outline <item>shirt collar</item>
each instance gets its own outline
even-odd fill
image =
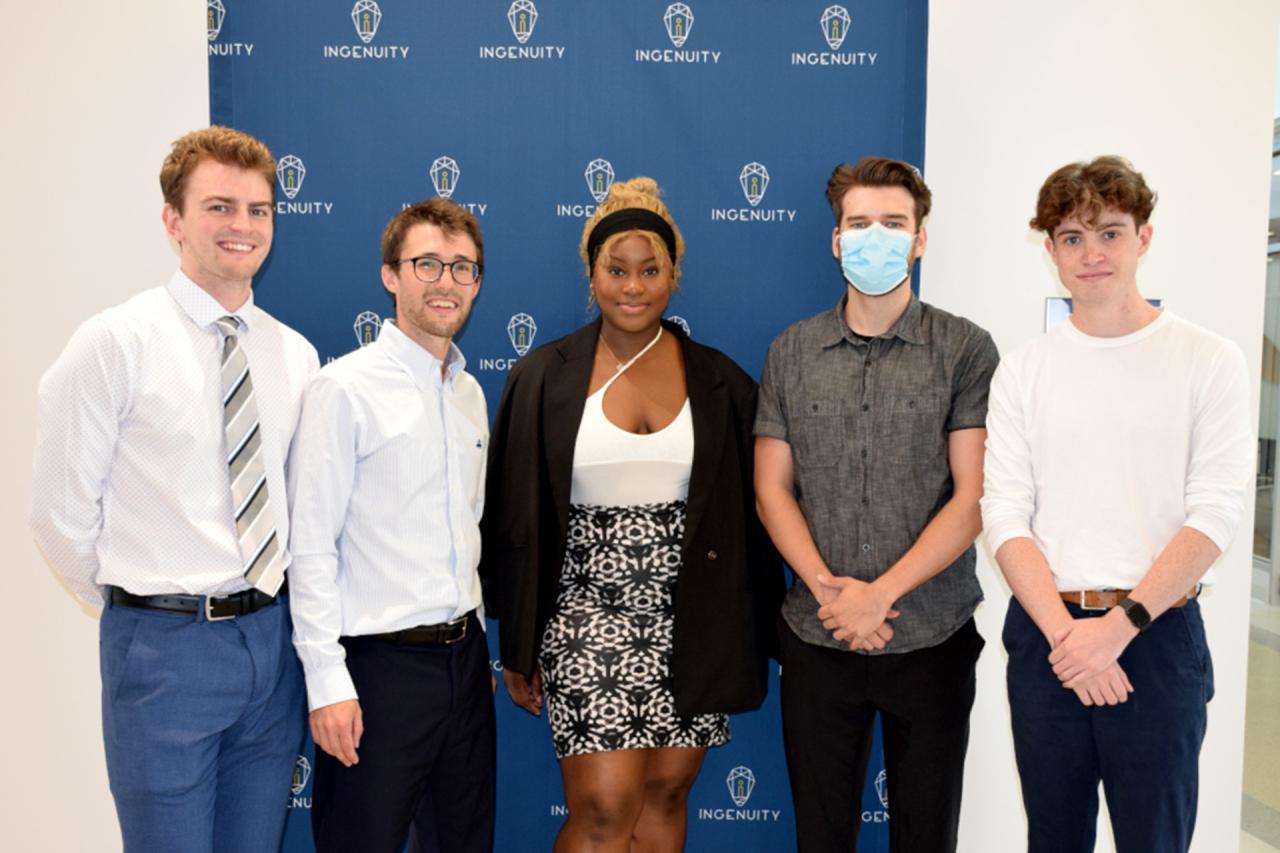
[[[244,331],[251,331],[256,312],[251,289],[245,302],[235,312],[228,312],[218,301],[179,269],[174,273],[167,286],[168,292],[183,311],[199,328],[206,329],[212,328],[216,320],[226,316],[233,316],[238,319]]]
[[[442,379],[441,368],[442,362],[399,329],[392,319],[382,323],[376,343],[404,368],[419,389],[438,388],[445,381],[451,382],[466,366],[465,358],[456,344],[451,341],[444,363],[446,379]]]
[[[923,328],[923,305],[913,292],[907,307],[887,331],[875,337],[886,339],[896,337],[909,344],[925,344],[926,340]],[[843,340],[855,345],[861,342],[849,327],[843,316],[848,297],[847,293],[842,295],[836,306],[828,313],[827,327],[820,342],[821,346],[827,348],[837,345]]]

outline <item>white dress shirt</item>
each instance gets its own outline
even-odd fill
[[[1237,345],[1167,312],[1133,334],[1112,338],[1089,337],[1068,321],[1001,360],[990,389],[982,514],[991,551],[1015,537],[1030,537],[1045,556],[1059,590],[1132,589],[1144,578],[1156,558],[1183,526],[1195,528],[1225,551],[1240,522],[1255,456],[1248,374],[1243,355]]]
[[[488,440],[487,410],[480,384],[464,371],[465,359],[452,343],[442,372],[442,363],[388,321],[376,341],[325,366],[307,388],[289,471],[292,518],[290,583],[295,646],[305,672],[311,710],[357,697],[338,637],[376,634],[447,621],[482,606],[478,572],[484,477]]]
[[[103,585],[117,585],[136,595],[168,593],[222,594],[247,588],[231,502],[222,417],[221,359],[223,342],[214,320],[232,313],[243,323],[239,341],[250,363],[261,427],[263,456],[275,525],[281,543],[287,542],[288,524],[284,463],[299,414],[302,390],[319,365],[315,349],[300,335],[254,305],[251,296],[237,312],[229,312],[179,270],[165,287],[151,289],[84,322],[40,381],[37,400],[37,442],[34,457],[31,527],[48,562],[82,601],[101,606]]]

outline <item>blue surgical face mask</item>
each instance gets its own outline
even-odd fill
[[[874,222],[867,228],[846,230],[839,235],[842,271],[849,283],[864,295],[877,296],[890,292],[906,280],[909,274],[910,255],[915,235],[904,230],[892,230]]]

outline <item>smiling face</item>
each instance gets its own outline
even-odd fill
[[[657,252],[652,241],[642,234],[633,232],[624,235],[601,248],[590,280],[604,322],[621,332],[632,334],[651,331],[658,325],[669,302],[674,285],[674,278],[670,261]]]
[[[1136,226],[1133,215],[1109,207],[1100,214],[1094,224],[1086,224],[1075,214],[1064,218],[1044,243],[1057,269],[1061,282],[1075,300],[1085,306],[1115,303],[1137,295],[1136,273],[1139,260],[1149,247],[1152,235],[1151,224]]]
[[[471,285],[460,285],[454,280],[450,267],[445,267],[439,280],[431,283],[421,281],[415,273],[413,264],[406,262],[395,265],[382,265],[382,278],[384,285],[396,298],[396,324],[399,329],[442,361],[445,357],[451,339],[464,325],[480,286],[479,282]],[[434,223],[420,222],[408,228],[402,243],[399,261],[428,255],[447,263],[454,261],[477,261],[477,249],[473,240],[463,231],[447,233]]]
[[[204,158],[187,177],[181,211],[166,202],[162,220],[170,236],[181,245],[181,270],[206,291],[215,294],[248,289],[254,276],[270,251],[273,233],[271,186],[261,173]]]

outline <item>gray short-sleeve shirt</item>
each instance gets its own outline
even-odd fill
[[[912,298],[904,313],[886,333],[866,340],[854,334],[843,319],[844,297],[834,309],[791,325],[770,346],[760,389],[754,433],[790,443],[797,499],[819,551],[832,573],[869,582],[883,574],[913,545],[926,525],[951,497],[953,488],[947,448],[950,431],[984,427],[990,381],[999,358],[990,334],[971,322]],[[896,602],[895,637],[883,653],[902,653],[939,644],[964,624],[983,597],[975,573],[975,551],[972,544],[952,565]],[[783,616],[797,636],[812,644],[845,649],[817,619],[818,604],[805,584],[797,579],[783,604]]]

